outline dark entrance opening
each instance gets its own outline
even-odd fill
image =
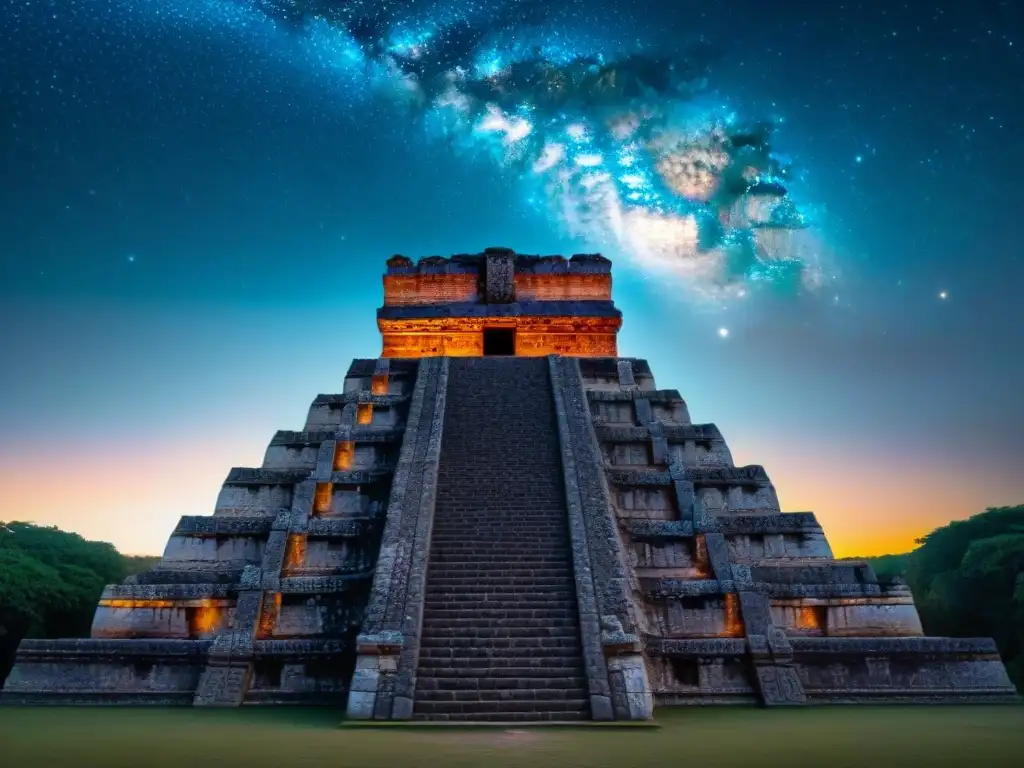
[[[491,328],[483,330],[483,354],[486,356],[515,356],[515,342],[514,329]]]

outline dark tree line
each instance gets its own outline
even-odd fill
[[[109,543],[88,541],[76,534],[64,532],[54,527],[42,527],[20,522],[0,523],[0,687],[10,671],[18,645],[23,638],[88,637],[96,604],[105,585],[120,582],[128,576],[149,567],[159,559],[151,557],[128,557],[121,554]]]
[[[966,520],[953,522],[933,531],[918,541],[919,547],[909,554],[874,558],[872,563],[879,574],[903,575],[912,589],[926,634],[940,636],[994,638],[1011,677],[1019,690],[1024,692],[1024,505],[991,508]]]

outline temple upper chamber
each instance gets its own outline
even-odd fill
[[[623,320],[612,300],[611,261],[599,255],[575,255],[570,258],[523,256],[504,248],[489,248],[480,254],[424,258],[415,264],[403,255],[389,258],[384,279],[384,306],[376,313],[383,342],[382,358],[397,358],[497,356],[544,356],[554,354],[575,357],[617,357],[617,334]]]

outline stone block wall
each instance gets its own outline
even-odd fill
[[[909,590],[900,582],[880,583],[866,562],[835,560],[822,529],[811,512],[782,514],[774,487],[762,466],[736,467],[724,438],[714,424],[692,424],[686,404],[677,391],[657,389],[647,364],[636,359],[581,359],[579,363],[617,530],[629,571],[629,585],[652,696],[660,705],[757,702],[767,705],[797,705],[815,701],[987,700],[1013,698],[1013,688],[986,641],[965,642],[922,637],[922,628]]]
[[[0,701],[30,703],[237,705],[242,703],[337,704],[345,700],[355,658],[355,635],[363,618],[397,459],[404,437],[405,414],[419,369],[418,361],[356,360],[351,367],[342,394],[317,396],[303,432],[279,431],[268,446],[263,467],[231,469],[210,516],[184,516],[169,539],[163,557],[153,569],[106,588],[95,613],[91,639],[71,641],[24,641]]]

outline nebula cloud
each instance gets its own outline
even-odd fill
[[[746,121],[714,99],[708,56],[697,50],[661,56],[649,52],[616,54],[571,31],[567,22],[551,23],[543,2],[405,3],[362,0],[218,0],[216,8],[241,7],[300,42],[312,62],[344,74],[352,88],[366,96],[388,98],[435,138],[447,141],[455,153],[480,152],[523,181],[524,202],[541,200],[545,210],[564,232],[590,246],[626,258],[645,271],[678,278],[691,295],[720,299],[771,286],[796,291],[814,290],[821,283],[820,242],[803,207],[791,195],[792,166],[773,149],[774,124]]]

